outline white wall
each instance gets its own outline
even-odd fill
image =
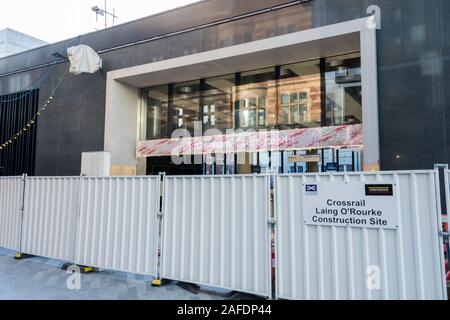
[[[13,54],[22,52],[31,49],[42,46],[48,44],[45,42],[30,36],[14,30],[6,28],[8,29],[0,30],[0,58]]]
[[[138,140],[139,89],[122,83],[112,78],[108,74],[107,85],[106,107],[105,124],[105,151],[111,153],[111,165],[116,166],[137,166],[136,151],[136,144]]]

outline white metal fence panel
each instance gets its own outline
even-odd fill
[[[277,248],[277,297],[287,299],[445,299],[446,293],[443,268],[442,248],[439,237],[440,223],[440,204],[437,171],[418,171],[414,172],[321,175],[279,176],[276,183]],[[378,229],[307,225],[302,207],[304,189],[306,184],[313,184],[320,181],[361,181],[365,182],[392,181],[397,195],[397,205],[399,229]],[[374,280],[379,282],[379,286],[369,286]],[[372,276],[380,276],[378,280]]]
[[[271,295],[270,245],[268,224],[269,210],[270,176],[204,176],[202,177],[166,177],[165,181],[162,253],[162,278],[246,292],[268,297]]]
[[[160,176],[152,177],[86,178],[82,178],[80,216],[77,240],[76,263],[82,265],[147,275],[156,276],[157,238],[157,217],[160,201]]]
[[[26,179],[25,196],[25,206],[23,227],[22,248],[23,253],[68,261],[73,262],[75,257],[76,236],[77,230],[79,198],[80,177],[29,177]]]
[[[12,250],[19,251],[20,249],[20,240],[22,213],[21,209],[23,200],[23,177],[7,177],[5,178],[0,178],[0,247]]]

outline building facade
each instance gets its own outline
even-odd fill
[[[0,58],[25,51],[31,49],[39,47],[47,44],[47,43],[38,39],[17,31],[7,28],[0,31]]]
[[[208,0],[104,30],[0,59],[0,145],[11,140],[38,112],[39,116],[23,134],[0,151],[0,166],[4,175],[27,173],[33,175],[79,175],[82,152],[110,151],[114,174],[235,174],[257,173],[273,170],[286,173],[341,171],[416,169],[431,168],[433,163],[448,163],[450,121],[446,103],[450,43],[445,36],[450,29],[450,4],[444,0],[395,1],[391,0],[322,0],[300,1],[274,0]],[[67,75],[68,62],[51,54],[78,43],[87,44],[96,50],[103,60],[103,70],[95,75]],[[174,148],[184,161],[182,166],[173,161]],[[38,111],[50,97],[54,97],[45,112]],[[379,19],[367,19],[373,11]]]

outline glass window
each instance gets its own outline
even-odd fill
[[[309,121],[308,116],[308,105],[304,104],[300,105],[300,122],[305,123]]]
[[[174,85],[173,102],[171,114],[171,122],[172,130],[183,128],[186,129],[193,134],[195,121],[199,121],[200,97],[200,81],[192,81],[181,83]]]
[[[260,153],[259,154],[259,164],[261,167],[261,173],[269,173],[270,171],[270,156],[269,152],[262,152]]]
[[[233,93],[235,82],[235,74],[231,75],[211,78],[205,80],[204,102],[203,115],[203,123],[206,129],[215,128],[222,130],[233,128],[233,120],[232,116],[233,108]],[[240,109],[240,105],[241,101],[235,101],[236,109]]]
[[[257,99],[259,99],[258,102],[259,107],[261,108],[265,108],[266,106],[266,96],[261,96]]]
[[[296,93],[292,93],[294,94],[291,94],[290,103],[291,105],[295,105],[298,104],[298,96],[300,96]]]
[[[308,98],[308,96],[306,92],[301,92],[300,95],[300,102],[305,103],[303,102],[307,102]]]
[[[326,62],[326,71],[325,75],[326,83],[326,126],[333,126],[347,124],[356,124],[362,122],[361,66],[359,53],[327,59]]]
[[[341,150],[337,150],[337,152],[339,156],[339,168],[341,172],[349,172],[353,171],[354,167],[353,169],[354,157],[353,150],[349,149],[339,149]]]
[[[241,75],[241,81],[240,85],[249,85],[252,87],[257,87],[261,85],[262,83],[263,87],[265,83],[270,82],[275,80],[275,69],[276,68],[272,67],[271,68],[261,69],[252,71],[244,72]]]
[[[321,111],[322,107],[321,90],[320,60],[318,60],[313,61],[282,66],[280,72],[280,78],[278,85],[280,96],[280,108],[281,112],[279,121],[281,126],[305,128],[310,127],[319,127],[321,124]]]
[[[276,111],[273,106],[268,105],[268,101],[276,101],[277,94],[275,76],[275,68],[269,68],[248,72],[242,73],[240,77],[240,85],[236,87],[234,100],[236,101],[235,106],[235,127],[244,129],[265,127],[271,125],[267,118],[268,115],[275,115]]]
[[[272,171],[273,172],[278,172],[283,173],[281,172],[282,168],[282,157],[281,159],[282,152],[277,151],[275,152],[271,152],[270,159],[270,168]]]
[[[289,123],[289,106],[283,106],[282,111],[282,119],[283,123]]]
[[[360,57],[358,53],[325,59],[325,74],[321,74],[320,60],[304,62],[279,67],[279,79],[275,80],[276,67],[229,75],[215,77],[203,80],[192,81],[151,88],[143,91],[146,98],[146,115],[143,116],[142,139],[154,140],[169,136],[174,129],[184,128],[193,133],[195,121],[200,121],[206,130],[214,128],[224,131],[228,129],[250,129],[273,128],[278,126],[281,130],[295,128],[310,128],[322,126],[322,111],[326,114],[326,126],[362,123],[361,70]],[[326,92],[320,91],[325,83]]]
[[[226,165],[225,174],[235,174],[236,169],[235,166],[235,154],[229,153],[231,154],[226,154]]]
[[[298,106],[296,105],[291,105],[290,116],[291,116],[290,123],[299,123],[298,112]],[[305,122],[304,120],[303,122]]]
[[[295,155],[295,151],[284,151],[283,154],[283,173],[296,173],[296,163],[292,162],[289,161],[290,157],[294,156]]]
[[[216,154],[215,157],[215,174],[218,175],[223,175],[226,173],[225,154]]]
[[[265,110],[260,108],[258,111],[258,123],[260,124],[264,124],[265,122],[266,116],[266,112]]]
[[[209,156],[203,156],[204,174],[205,175],[214,175],[215,173],[215,166],[214,164],[216,160],[215,159],[212,155],[207,155]]]
[[[166,85],[164,86],[160,86],[148,89],[144,91],[144,95],[146,98],[146,127],[146,132],[143,138],[147,140],[153,140],[163,138],[167,135],[168,99],[168,86]]]

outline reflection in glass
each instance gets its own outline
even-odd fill
[[[295,151],[284,151],[283,154],[283,164],[284,172],[282,173],[296,173],[296,163],[288,161],[290,157],[295,155]]]
[[[159,139],[164,137],[167,131],[167,124],[168,102],[168,86],[166,85],[164,86],[160,86],[149,89],[144,93],[146,97],[147,103],[146,135],[146,139],[149,140]]]
[[[259,164],[261,167],[261,172],[264,173],[269,173],[270,171],[270,156],[269,152],[261,152],[259,155]]]
[[[321,75],[321,62],[317,60],[229,75],[215,77],[203,80],[192,81],[165,86],[160,86],[144,90],[144,95],[147,99],[147,116],[143,122],[143,127],[146,132],[143,137],[150,140],[159,139],[171,134],[174,129],[185,128],[193,133],[194,121],[202,121],[205,130],[214,128],[224,131],[228,129],[269,129],[277,127],[283,129],[319,127],[323,124],[329,126],[348,124],[357,124],[362,122],[362,107],[360,58],[359,53],[322,60],[325,72]],[[322,123],[322,113],[325,117],[326,123]],[[326,92],[322,92],[322,88],[326,88]]]
[[[326,60],[326,71],[325,75],[326,81],[326,126],[333,126],[347,124],[357,124],[362,122],[361,66],[359,53],[350,55],[332,58]]]
[[[218,175],[222,175],[226,174],[226,173],[225,154],[216,154],[215,157],[215,174]]]
[[[277,95],[275,76],[275,68],[269,68],[267,69],[259,70],[242,73],[240,79],[240,84],[236,87],[234,96],[235,104],[235,128],[239,129],[258,128],[266,127],[268,124],[266,116],[270,114],[270,110],[265,110],[271,106],[267,102],[276,99]]]
[[[235,158],[235,154],[229,153],[231,154],[226,154],[226,165],[225,174],[234,174],[236,173]]]
[[[316,60],[314,61],[306,62],[289,65],[281,67],[278,87],[280,94],[280,125],[286,127],[317,127],[321,125],[321,86],[320,61]]]
[[[271,152],[270,157],[270,168],[272,172],[280,172],[281,174],[282,164],[282,160],[281,155],[282,153],[278,151],[274,152]]]
[[[232,111],[233,113],[232,94],[235,83],[235,75],[230,75],[226,76],[211,78],[205,80],[204,100],[203,113],[203,123],[206,129],[217,128],[215,129],[223,130],[233,128],[233,124]]]
[[[173,103],[171,113],[171,124],[172,130],[179,129],[186,129],[192,134],[194,130],[194,122],[199,120],[200,91],[200,81],[191,81],[189,82],[180,83],[174,85]]]

